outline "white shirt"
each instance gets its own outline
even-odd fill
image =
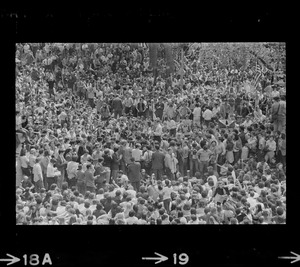
[[[19,126],[23,123],[22,122],[21,116],[17,116],[16,119],[16,125]]]
[[[56,173],[57,168],[54,168],[52,163],[49,163],[47,167],[47,177],[52,177],[56,176],[55,171]]]
[[[213,115],[212,111],[208,109],[206,109],[203,114],[202,117],[206,120],[211,120],[211,119]]]
[[[171,197],[171,191],[172,193],[173,189],[169,187],[164,187],[162,191],[163,193],[163,200],[170,199]]]
[[[183,224],[187,224],[187,221],[185,217],[181,217],[180,219],[180,223]]]
[[[194,221],[192,220],[187,223],[189,224],[199,224],[199,222],[198,218]]]
[[[258,202],[253,198],[255,197],[248,197],[247,200],[248,203],[249,201],[250,207],[251,208],[255,207]]]
[[[268,140],[267,139],[266,144],[269,148],[269,150],[275,152],[276,150],[276,143],[273,139],[273,141]]]
[[[30,154],[29,157],[29,164],[32,168],[34,166],[35,162],[36,156],[32,154]]]
[[[67,163],[67,168],[66,168],[68,175],[69,180],[70,178],[74,178],[76,175],[77,168],[79,164],[79,163],[71,161]]]
[[[59,120],[66,120],[64,119],[68,116],[67,115],[63,110],[58,117]]]
[[[40,165],[41,164],[37,163],[33,166],[34,182],[38,182],[36,181],[40,180],[40,176],[42,181],[43,179],[42,170]]]
[[[260,149],[264,148],[266,142],[264,137],[261,137],[259,140],[259,147]]]
[[[154,134],[157,136],[161,136],[162,132],[162,127],[160,123],[156,126],[156,129]]]
[[[196,107],[193,112],[193,115],[196,117],[200,117],[201,115],[201,108],[200,107]]]
[[[27,156],[22,156],[20,157],[21,163],[21,167],[26,168],[28,167],[29,160],[28,160]]]
[[[254,189],[257,194],[260,194],[263,189],[264,188],[260,188],[257,186],[255,186]]]
[[[132,152],[132,156],[135,160],[136,161],[140,161],[141,160],[142,152],[141,150],[136,148],[137,149],[133,149]]]
[[[146,225],[147,223],[148,222],[142,219],[139,219],[138,222],[139,225]]]
[[[104,194],[97,194],[96,197],[97,200],[100,200],[104,198]]]
[[[123,184],[129,181],[129,179],[127,175],[123,174],[120,178],[120,182]]]
[[[129,217],[126,219],[125,220],[126,224],[132,225],[133,224],[139,224],[139,222],[138,218],[134,216],[135,217]]]
[[[61,206],[57,207],[56,214],[57,212],[57,216],[61,215],[66,211],[64,206]]]
[[[244,121],[241,125],[242,125],[246,128],[252,125],[252,123],[251,119],[249,120]]]
[[[280,96],[280,92],[275,90],[274,91],[273,90],[271,94],[273,98],[277,96],[279,97]]]
[[[176,122],[173,120],[169,120],[171,121],[167,121],[167,128],[170,129],[175,129],[176,127]]]
[[[92,212],[93,213],[96,209],[96,205],[92,205],[91,204],[90,209]]]
[[[134,190],[129,189],[125,191],[130,195],[131,195],[132,198],[135,198],[136,196],[136,191]]]

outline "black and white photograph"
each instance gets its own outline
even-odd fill
[[[16,225],[239,225],[286,224],[286,42],[236,42],[158,43],[19,43],[15,43],[15,110],[16,134]]]

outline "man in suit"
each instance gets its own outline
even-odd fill
[[[220,105],[220,109],[219,114],[222,119],[227,119],[230,108],[230,107],[226,99],[224,98],[222,98],[222,101]]]
[[[156,117],[160,118],[160,120],[162,120],[164,107],[163,99],[161,98],[160,97],[159,102],[155,103],[155,113]]]
[[[112,110],[114,111],[114,115],[116,119],[117,118],[121,116],[122,116],[123,105],[121,100],[119,96],[117,95],[112,101]]]
[[[139,162],[135,162],[135,158],[132,157],[131,159],[131,163],[128,166],[128,178],[132,185],[135,191],[139,191],[141,174],[141,166]]]
[[[285,130],[286,118],[286,107],[285,96],[282,96],[281,99],[277,96],[275,96],[274,99],[274,103],[272,104],[271,111],[271,117],[274,115],[278,115],[275,117],[277,118],[273,120],[274,133],[278,131],[282,132]]]
[[[127,167],[131,162],[132,155],[132,151],[131,147],[130,147],[128,142],[124,141],[122,151],[122,156],[123,162],[121,164],[123,163],[123,169],[122,169],[125,174],[127,174],[127,169],[128,171]]]
[[[155,147],[156,151],[152,154],[152,171],[155,175],[156,179],[160,179],[163,173],[164,164],[164,160],[165,156],[160,150],[159,145],[156,145]]]
[[[59,152],[59,154],[56,163],[57,169],[61,172],[61,176],[58,178],[57,183],[57,184],[60,189],[62,184],[65,180],[65,173],[67,165],[68,162],[65,159],[63,155],[65,151],[64,149],[60,149]]]

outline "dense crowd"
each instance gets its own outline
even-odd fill
[[[261,73],[254,91],[247,88],[257,77],[257,64],[251,63],[241,71],[232,65],[212,67],[197,60],[198,47],[193,45],[185,52],[187,61],[184,73],[168,77],[166,61],[163,56],[158,55],[158,76],[154,75],[149,65],[149,50],[146,44],[73,44],[25,43],[16,46],[16,223],[30,225],[93,224],[283,224],[286,219],[286,140],[285,130],[286,114],[285,89],[285,69],[281,81],[276,80],[271,72]]]

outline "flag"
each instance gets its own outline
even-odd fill
[[[264,74],[268,71],[268,67],[267,69],[266,66],[260,61],[259,60],[260,69],[256,71],[261,72]]]
[[[218,120],[219,128],[234,128],[235,126],[235,121],[233,120],[229,120],[231,119],[225,120],[226,119],[222,120]]]
[[[178,61],[174,60],[172,61],[174,62],[177,69],[178,71],[180,68],[180,63]]]
[[[150,43],[148,44],[149,46],[149,64],[150,68],[156,69],[157,67],[157,54],[158,44],[156,43]]]
[[[261,72],[257,74],[254,81],[254,88],[256,88],[259,80],[262,75],[262,72]]]
[[[262,70],[263,74],[265,74],[270,70],[268,69],[267,69],[264,65]]]
[[[261,63],[262,62],[258,61],[259,64],[256,64],[256,70],[255,68],[256,72],[260,72],[261,70]]]

